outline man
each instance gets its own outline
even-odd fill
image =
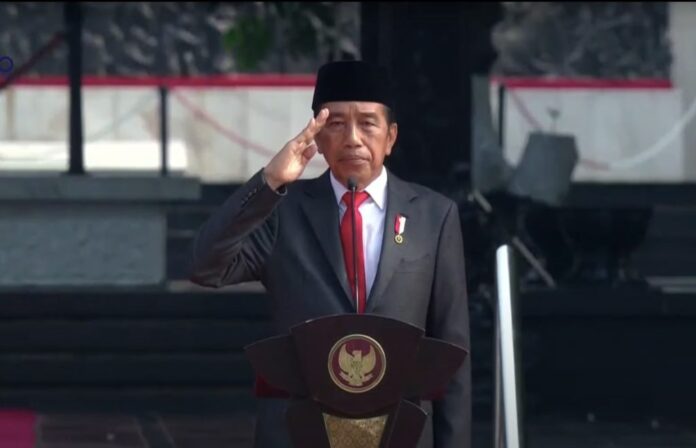
[[[360,61],[344,61],[326,64],[319,70],[312,105],[314,116],[302,132],[287,143],[266,167],[241,186],[203,226],[195,242],[192,282],[213,287],[248,281],[262,281],[271,299],[273,325],[278,335],[287,333],[289,328],[306,320],[339,313],[367,312],[398,319],[425,329],[428,336],[450,341],[469,349],[469,328],[462,239],[456,203],[422,186],[400,180],[382,165],[396,142],[398,127],[393,118],[393,100],[386,70]],[[467,357],[440,401],[421,403],[430,414],[418,448],[465,448],[470,446],[470,365]],[[280,399],[265,399],[260,402],[254,446],[265,448],[290,448],[284,417],[287,401]],[[358,303],[355,303],[354,268],[350,227],[352,208],[349,179],[357,185],[356,204]],[[331,169],[316,179],[298,180],[310,160],[317,152],[323,155]]]

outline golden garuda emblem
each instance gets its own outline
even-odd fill
[[[366,335],[354,334],[342,338],[334,344],[329,354],[328,367],[332,381],[342,390],[352,393],[362,393],[371,390],[380,383],[386,370],[386,356],[380,344],[372,338]]]

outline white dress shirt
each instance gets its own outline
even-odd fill
[[[363,227],[363,249],[365,256],[365,265],[366,293],[368,298],[376,277],[381,251],[386,213],[387,185],[387,172],[383,166],[380,175],[363,190],[369,194],[369,198],[358,207],[362,217]],[[339,224],[348,207],[342,202],[343,194],[350,191],[343,185],[330,173],[331,182],[339,208]]]

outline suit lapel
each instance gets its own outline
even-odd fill
[[[409,185],[392,174],[388,171],[387,194],[387,204],[382,245],[376,278],[367,300],[366,312],[371,312],[380,301],[396,269],[402,260],[405,247],[396,243],[394,239],[394,225],[397,214],[401,214],[407,217],[411,216],[411,202],[417,195]]]
[[[339,219],[338,206],[330,182],[328,169],[323,175],[306,183],[304,191],[308,200],[300,202],[303,210],[308,219],[320,245],[343,291],[343,297],[349,301],[351,307],[355,311],[355,305],[352,299],[342,253],[339,232]]]

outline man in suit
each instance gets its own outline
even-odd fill
[[[462,237],[457,206],[453,201],[427,188],[398,179],[382,165],[396,142],[398,128],[393,116],[393,103],[387,70],[359,61],[343,61],[326,64],[318,72],[312,107],[315,115],[301,133],[287,143],[264,168],[234,192],[202,227],[195,241],[192,282],[213,287],[248,281],[261,281],[271,298],[273,326],[277,334],[286,334],[290,327],[310,319],[333,314],[363,312],[391,317],[424,328],[427,336],[443,339],[469,349],[469,327]],[[468,356],[440,400],[420,403],[430,414],[418,448],[466,448],[470,446],[471,407],[470,364]],[[287,401],[282,399],[260,399],[255,440],[256,448],[290,448],[284,417]],[[312,180],[298,180],[307,164],[318,151],[326,159],[330,170]],[[350,228],[350,215],[355,212],[358,268],[355,273]],[[347,186],[357,184],[355,210]],[[358,281],[357,305],[355,298],[355,274]]]

